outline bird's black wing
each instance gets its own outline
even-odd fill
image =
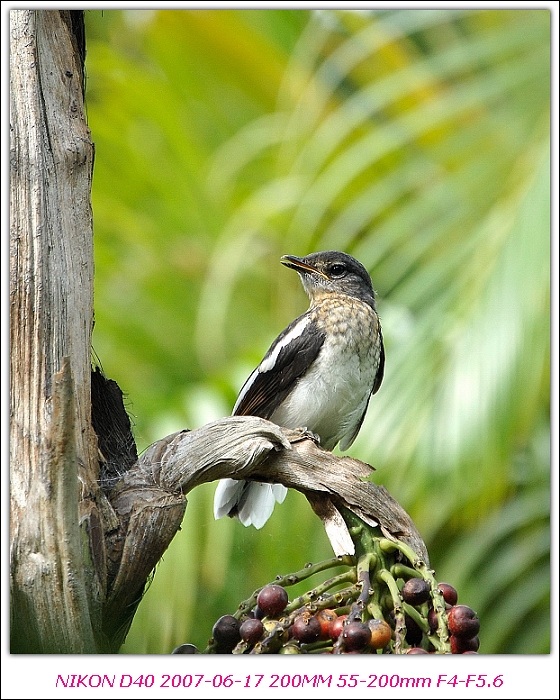
[[[380,350],[379,361],[377,370],[372,390],[371,395],[374,395],[379,389],[381,385],[384,376],[385,356],[384,346],[382,332],[379,326],[379,336]]]
[[[325,340],[325,333],[318,328],[308,312],[294,320],[276,339],[268,350],[260,364],[248,378],[241,390],[233,410],[233,415],[250,415],[268,419],[288,394],[298,380],[307,370],[316,358]]]

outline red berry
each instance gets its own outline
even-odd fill
[[[408,649],[406,653],[409,654],[428,654],[429,652],[419,647],[412,647]]]
[[[468,639],[455,636],[456,635],[450,635],[450,646],[452,654],[463,654],[469,652],[477,652],[480,646],[479,636],[476,636]]]
[[[457,591],[451,584],[443,582],[438,583],[438,588],[442,594],[444,601],[452,606],[456,605],[458,600],[458,595]]]
[[[277,584],[270,584],[261,589],[257,597],[257,605],[263,612],[266,616],[273,617],[280,615],[284,610],[288,602],[288,595],[285,589],[281,586]]]
[[[428,612],[427,619],[429,626],[431,632],[433,632],[437,629],[438,625],[438,620],[437,615],[434,609],[430,608]]]
[[[342,615],[338,616],[336,620],[332,623],[331,628],[331,640],[336,641],[342,632],[344,625],[345,621],[348,617],[346,613]]]
[[[371,638],[371,632],[368,625],[358,621],[354,621],[343,627],[342,637],[346,651],[356,651],[364,649],[370,642]]]
[[[325,640],[331,638],[331,631],[332,625],[335,621],[337,619],[337,615],[335,611],[330,609],[323,609],[316,613],[315,617],[316,617],[320,624],[321,630],[320,635],[320,639]]]
[[[405,583],[402,589],[401,593],[404,601],[414,606],[420,605],[428,600],[430,596],[430,586],[424,579],[418,578],[410,578]]]
[[[464,639],[469,639],[476,636],[480,629],[480,622],[478,617],[474,610],[468,606],[464,605],[455,605],[447,612],[448,624],[448,628],[450,633],[455,636]]]

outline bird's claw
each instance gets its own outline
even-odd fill
[[[291,442],[299,442],[305,440],[312,440],[316,445],[320,446],[320,436],[317,434],[311,431],[306,427],[301,427],[293,430],[296,435],[294,439],[291,439]]]

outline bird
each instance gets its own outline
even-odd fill
[[[362,425],[370,399],[380,388],[384,376],[385,354],[380,320],[376,307],[376,297],[369,273],[359,260],[344,252],[330,250],[311,253],[305,256],[283,255],[279,262],[297,272],[310,302],[308,310],[292,321],[273,341],[260,363],[249,376],[241,388],[233,408],[232,415],[261,417],[285,428],[303,428],[315,435],[323,449],[331,451],[337,446],[343,451],[352,445]],[[262,528],[271,515],[276,504],[284,501],[287,491],[283,485],[223,478],[219,481],[214,495],[214,517],[218,519],[226,515],[237,518],[246,526]]]

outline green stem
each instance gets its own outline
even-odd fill
[[[395,578],[402,578],[406,579],[415,578],[421,578],[421,574],[417,570],[400,563],[398,563],[391,566],[390,570]]]
[[[449,635],[445,611],[445,602],[434,575],[434,571],[430,569],[426,563],[416,555],[412,548],[400,541],[394,543],[399,551],[404,554],[412,565],[419,576],[428,582],[433,606],[435,611],[438,623],[435,635],[429,634],[426,636],[434,648],[440,653],[450,653]]]
[[[394,654],[403,654],[404,650],[406,631],[405,617],[401,595],[395,580],[389,570],[385,569],[381,569],[377,574],[378,579],[384,582],[389,591],[393,601],[393,609],[395,617],[395,633]]]
[[[293,601],[287,605],[285,612],[289,613],[305,605],[308,605],[315,601],[326,591],[332,588],[333,586],[348,582],[355,583],[356,579],[356,574],[354,570],[350,570],[329,579],[313,589],[298,597],[293,599]],[[321,600],[321,607],[326,607]],[[318,605],[316,609],[320,609]]]
[[[311,598],[306,594],[298,597],[286,608],[285,612],[289,618],[293,618],[299,614],[304,610],[314,613],[321,609],[339,607],[356,596],[359,590],[358,584],[354,583],[349,586],[321,599]]]
[[[320,562],[316,564],[308,564],[302,569],[296,572],[282,576],[277,576],[274,581],[254,591],[251,597],[241,603],[233,615],[237,620],[250,612],[255,606],[259,592],[267,585],[276,584],[284,587],[294,585],[320,572],[339,566],[353,566],[355,563],[355,558],[348,556],[341,556]]]

